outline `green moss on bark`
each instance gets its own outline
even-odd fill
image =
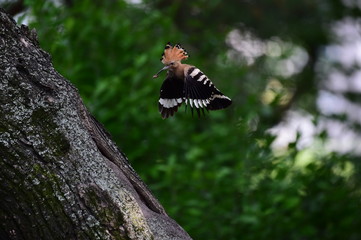
[[[44,141],[44,148],[48,149],[52,149],[52,153],[53,157],[61,157],[68,153],[70,148],[70,144],[62,132],[59,131],[57,126],[53,118],[53,112],[48,111],[43,108],[39,108],[34,110],[31,117],[31,125],[35,127],[34,131],[41,135],[41,137]]]
[[[99,221],[101,226],[108,230],[112,236],[113,239],[120,240],[124,240],[129,239],[124,231],[124,226],[123,228],[124,220],[123,215],[118,206],[116,206],[111,198],[107,192],[103,191],[99,188],[94,185],[92,185],[85,188],[81,188],[81,195],[85,205],[86,205],[97,218]]]

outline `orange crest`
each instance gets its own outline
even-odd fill
[[[173,47],[169,41],[165,47],[165,49],[161,59],[162,63],[166,65],[173,61],[177,61],[186,60],[188,57],[188,55],[185,49],[180,46],[180,44],[177,44],[174,46]]]

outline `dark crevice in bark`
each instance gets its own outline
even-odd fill
[[[100,152],[109,160],[119,167],[124,173],[128,178],[141,199],[145,204],[148,208],[157,213],[167,215],[164,209],[152,195],[150,191],[141,180],[130,165],[127,159],[119,150],[116,146],[112,145],[110,146],[105,140],[109,135],[109,134],[96,119],[88,114],[83,114],[87,117],[87,122],[90,124],[88,129],[92,134],[94,140]],[[125,164],[120,162],[121,161],[117,160],[122,158],[125,160]]]
[[[174,220],[168,217],[164,209],[130,165],[126,157],[112,141],[110,135],[85,107],[76,88],[53,69],[50,55],[39,48],[36,32],[24,26],[20,27],[0,8],[0,84],[0,168],[0,239],[192,239]]]

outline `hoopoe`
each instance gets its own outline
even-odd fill
[[[178,44],[172,46],[170,42],[168,42],[162,55],[161,62],[165,65],[158,73],[153,76],[153,78],[157,78],[162,71],[167,70],[167,76],[162,85],[160,91],[160,96],[158,105],[159,107],[159,111],[163,119],[173,116],[183,102],[185,102],[186,106],[190,105],[191,110],[193,115],[193,109],[195,109],[200,117],[200,111],[202,111],[204,115],[204,109],[209,110],[216,110],[228,107],[232,102],[230,98],[221,93],[204,73],[194,66],[186,64],[182,64],[181,61],[187,59],[188,55],[185,49]]]

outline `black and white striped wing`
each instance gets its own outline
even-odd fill
[[[231,99],[220,92],[214,85],[206,75],[197,68],[191,67],[188,71],[185,77],[185,84],[184,88],[185,94],[185,103],[191,107],[196,109],[198,113],[200,109],[215,110],[222,109],[228,107],[232,103]]]
[[[167,118],[174,115],[175,112],[177,112],[179,106],[182,104],[184,96],[184,84],[183,80],[180,80],[176,78],[168,77],[164,80],[164,81],[161,87],[160,92],[160,96],[158,104],[159,110],[163,119]]]

